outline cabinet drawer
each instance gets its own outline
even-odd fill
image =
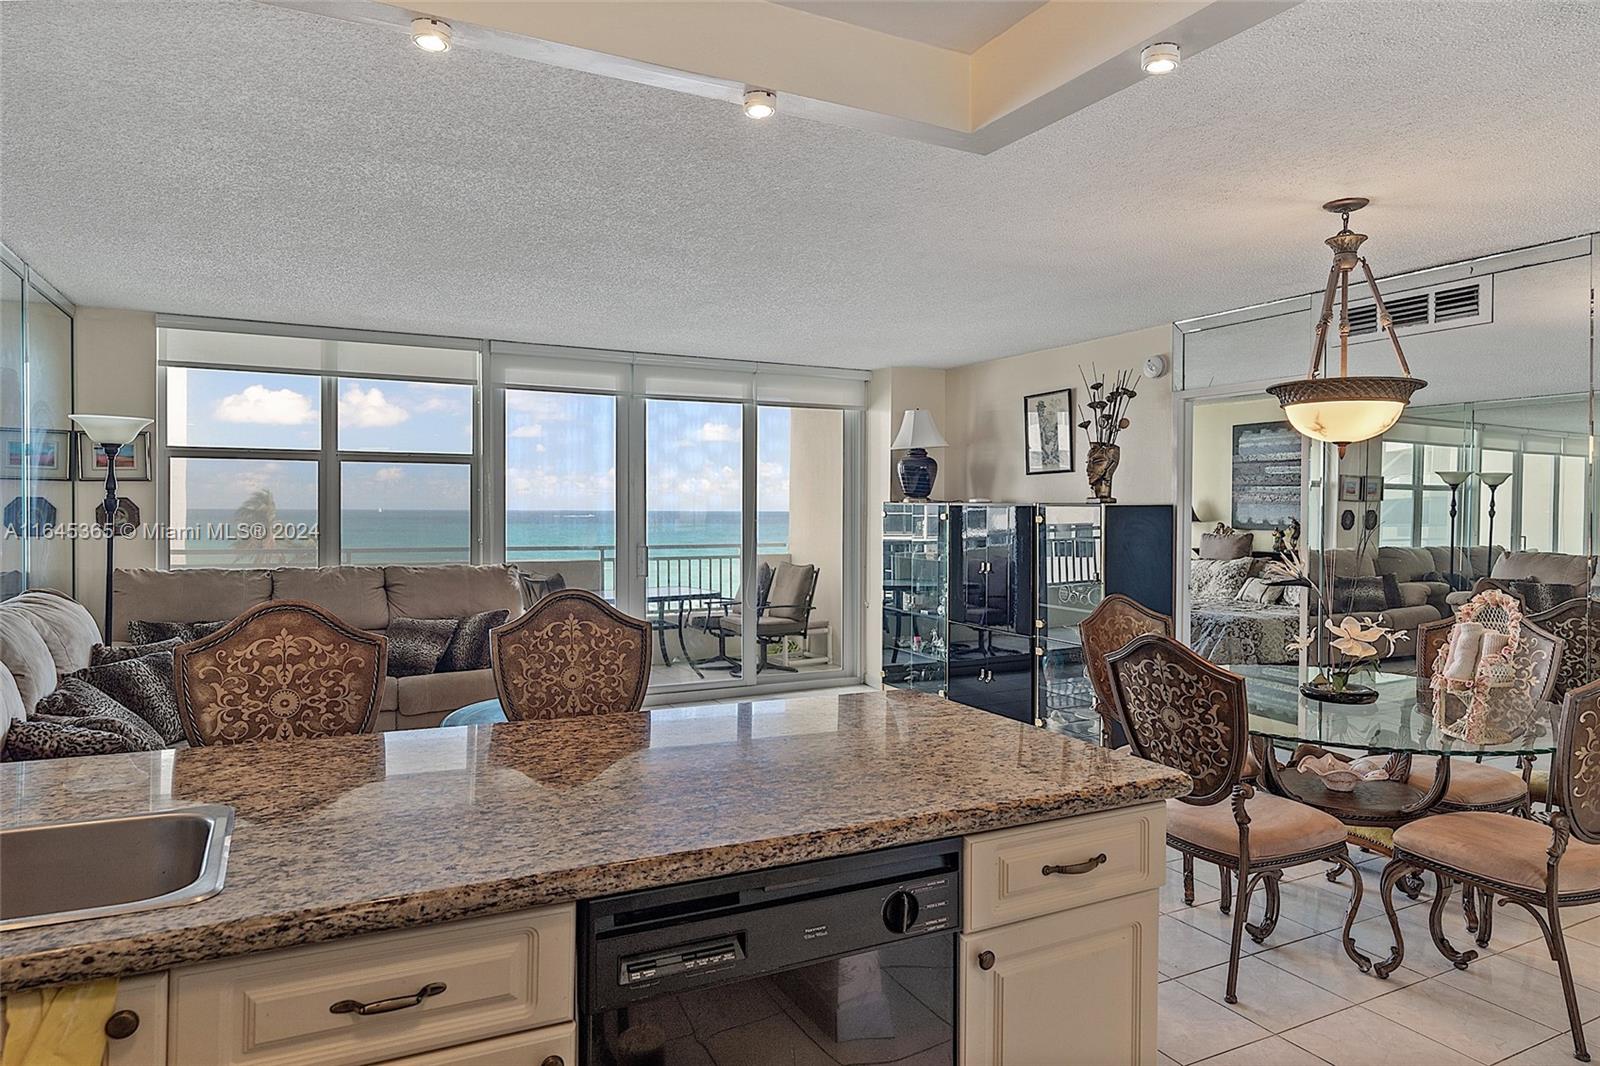
[[[971,932],[1157,887],[1164,881],[1165,811],[1163,804],[1147,804],[1140,807],[1081,816],[1043,825],[1006,830],[966,838],[964,845],[965,912],[963,917],[964,929]],[[1079,865],[1103,854],[1105,861],[1082,873],[1043,873],[1046,867]]]
[[[384,1066],[578,1066],[576,1047],[576,1026],[570,1023],[526,1033],[521,1033],[394,1060]]]
[[[566,906],[377,935],[173,970],[169,1040],[172,1062],[274,1066],[315,1062],[321,1066],[359,1066],[572,1020],[575,973],[575,910]],[[410,999],[432,984],[444,989],[398,1009],[365,1015],[330,1009],[343,1001],[366,1004]]]

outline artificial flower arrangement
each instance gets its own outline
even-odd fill
[[[1334,636],[1327,644],[1336,657],[1333,663],[1323,665],[1310,684],[1319,688],[1327,688],[1337,693],[1350,690],[1352,676],[1363,670],[1375,670],[1380,642],[1386,645],[1385,653],[1392,654],[1398,644],[1410,638],[1408,634],[1380,624],[1377,620],[1349,615],[1337,624],[1330,618],[1323,625]],[[1307,651],[1315,642],[1315,634],[1307,634],[1287,643],[1290,650]]]

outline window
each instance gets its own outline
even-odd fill
[[[162,327],[158,332],[164,378],[161,428],[165,435],[168,562],[173,567],[468,561],[473,557],[474,385],[469,381],[416,380],[368,373],[383,368],[417,373],[476,374],[476,353],[402,343]]]
[[[562,585],[614,596],[616,589],[616,397],[508,388],[505,394],[504,536],[506,561],[529,564],[522,569],[548,582],[559,576]]]

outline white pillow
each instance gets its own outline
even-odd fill
[[[1251,577],[1246,579],[1236,595],[1237,600],[1268,605],[1280,602],[1284,591],[1282,587],[1270,585],[1265,579],[1258,577]]]

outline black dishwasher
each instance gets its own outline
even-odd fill
[[[960,916],[959,840],[947,840],[819,861],[589,901],[580,908],[583,958],[580,971],[581,1061],[596,1066],[789,1066],[795,1064],[955,1063],[955,968]]]

